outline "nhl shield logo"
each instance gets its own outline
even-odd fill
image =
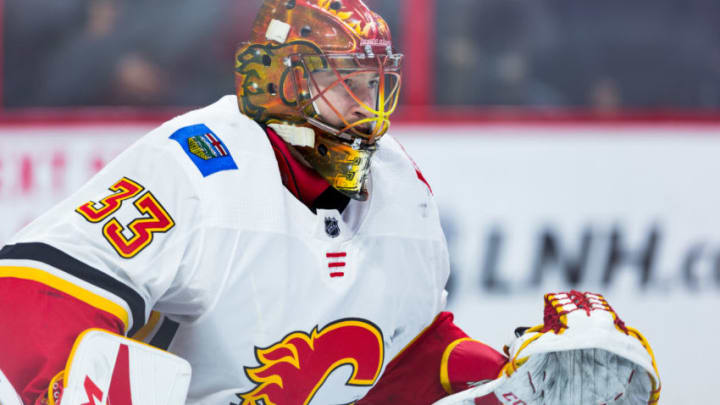
[[[335,238],[339,236],[340,234],[340,230],[337,219],[333,217],[326,217],[325,220],[325,228],[326,232],[330,237]]]

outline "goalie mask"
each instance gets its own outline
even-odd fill
[[[296,157],[311,166],[337,190],[354,199],[363,200],[367,198],[365,183],[370,167],[370,159],[376,148],[377,141],[390,127],[389,117],[396,108],[401,80],[399,71],[402,55],[393,52],[389,27],[382,18],[367,8],[361,0],[265,0],[254,23],[251,40],[238,50],[235,64],[238,101],[241,112],[258,122],[270,126],[290,146]]]

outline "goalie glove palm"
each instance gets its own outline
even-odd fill
[[[521,401],[527,404],[611,404],[615,405],[636,404],[647,404],[652,390],[651,380],[647,373],[639,372],[636,365],[632,362],[602,349],[583,349],[579,350],[561,351],[531,356],[518,372],[513,373],[496,393],[499,399],[505,403],[515,404]]]

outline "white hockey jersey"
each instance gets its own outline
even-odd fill
[[[236,96],[226,96],[216,103],[171,120],[139,140],[95,176],[84,187],[21,231],[3,250],[0,266],[26,269],[22,277],[56,281],[54,285],[122,319],[129,336],[135,335],[189,360],[193,369],[188,404],[346,404],[362,398],[379,379],[385,366],[432,321],[444,305],[443,289],[449,272],[446,246],[432,194],[399,144],[389,134],[382,138],[371,162],[368,202],[351,201],[342,214],[335,210],[310,210],[283,186],[274,152],[262,127],[238,112]]]

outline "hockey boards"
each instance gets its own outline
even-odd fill
[[[98,329],[89,329],[79,336],[72,350],[63,378],[64,387],[60,401],[61,405],[99,405],[103,404],[124,405],[181,405],[185,403],[191,376],[191,368],[187,361],[169,353],[136,341]]]

